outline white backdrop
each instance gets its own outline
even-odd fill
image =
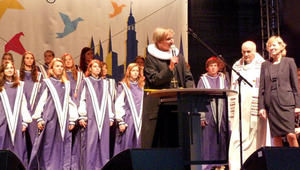
[[[48,49],[53,50],[58,58],[65,52],[71,53],[78,63],[81,49],[86,46],[90,45],[92,36],[96,46],[101,40],[105,59],[108,53],[108,48],[109,28],[111,28],[112,42],[112,48],[118,55],[118,65],[124,64],[126,53],[126,40],[127,22],[131,7],[136,23],[136,35],[138,42],[138,55],[144,55],[145,49],[147,42],[147,35],[151,43],[153,29],[154,30],[157,26],[175,29],[175,44],[179,47],[180,36],[182,35],[184,52],[187,55],[187,0],[92,0],[0,0],[0,50],[2,55],[5,50],[5,44],[13,45],[10,51],[14,56],[17,68],[20,65],[21,57],[16,51],[20,50],[20,43],[25,50],[32,51],[39,62],[43,64],[43,52]],[[60,13],[67,15],[71,21],[81,18],[83,20],[78,22],[76,30],[71,27],[66,29],[71,33],[67,33],[61,38],[57,38],[57,33],[64,32],[65,25]],[[117,15],[110,17],[110,15],[114,13],[113,2],[119,6],[123,5],[122,11]],[[14,36],[21,32],[25,35],[11,40]]]

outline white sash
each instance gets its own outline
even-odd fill
[[[43,65],[39,65],[40,70],[44,78],[44,79],[48,78],[48,76],[47,72],[44,67]]]
[[[139,116],[136,108],[136,105],[133,98],[131,91],[124,82],[121,82],[121,86],[122,85],[124,90],[127,97],[128,102],[130,107],[130,111],[131,110],[134,123],[135,130],[137,139],[139,139],[140,133],[141,132],[142,120],[143,100],[143,96],[142,98],[140,110],[140,112]]]
[[[103,89],[103,94],[101,104],[99,109],[99,102],[94,88],[91,82],[88,77],[86,78],[84,78],[87,84],[88,89],[91,96],[92,103],[95,116],[98,129],[99,135],[99,139],[101,139],[102,129],[105,116],[105,111],[107,103],[108,95],[108,86],[107,81],[101,81],[103,82],[103,86],[102,91]],[[97,90],[99,90],[98,88]]]
[[[10,133],[12,143],[14,146],[14,143],[16,131],[20,109],[21,104],[23,95],[23,91],[24,83],[20,81],[20,85],[17,88],[17,92],[15,97],[15,101],[13,111],[12,113],[11,107],[12,108],[9,102],[9,100],[6,92],[4,88],[0,94],[6,117],[8,124],[8,126]]]
[[[116,89],[115,82],[115,80],[113,79],[108,79],[109,83],[109,88],[112,99],[113,102],[115,98]]]
[[[40,73],[38,73],[37,82],[34,82],[34,83],[30,99],[29,104],[30,102],[31,109],[33,109],[33,108],[37,94],[39,90],[40,86],[40,82],[42,74]]]
[[[65,82],[65,91],[63,107],[62,106],[60,102],[60,99],[56,90],[54,86],[49,78],[45,79],[44,80],[49,89],[53,99],[55,106],[58,118],[58,120],[60,125],[61,137],[62,135],[62,140],[64,140],[65,128],[66,128],[67,116],[68,106],[69,100],[70,86],[70,82],[68,81]]]
[[[77,78],[75,90],[75,92],[76,94],[79,88],[80,83],[81,85],[82,76],[83,78],[83,73],[81,71],[77,71]]]
[[[219,131],[220,129],[222,119],[223,109],[224,101],[222,99],[218,99],[218,111],[219,115],[218,113]],[[216,99],[212,99],[212,101],[210,103],[213,114],[213,117],[216,123]],[[206,79],[207,74],[203,74],[205,75],[201,76],[201,79],[203,83],[205,88],[210,89],[211,87],[209,83],[207,77]],[[220,83],[219,81],[220,89],[224,89],[225,87],[224,88],[225,81],[224,77],[220,76],[218,76]]]

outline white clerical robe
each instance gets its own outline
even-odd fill
[[[251,63],[245,65],[243,59],[238,60],[233,66],[244,78],[248,80],[253,87],[251,87],[243,81],[241,83],[241,88],[242,114],[241,112],[242,120],[242,137],[243,159],[244,163],[250,155],[262,146],[266,146],[266,140],[268,134],[268,143],[270,143],[270,137],[269,130],[267,131],[267,122],[259,117],[258,112],[258,96],[261,64],[265,61],[258,53],[256,53],[255,57]],[[239,124],[239,112],[238,95],[229,97],[229,116],[231,129],[232,131],[229,148],[229,165],[231,170],[236,170],[240,169],[240,147]],[[239,87],[237,79],[239,78],[236,73],[232,72],[231,89],[238,91]]]

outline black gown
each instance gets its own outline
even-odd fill
[[[177,147],[177,115],[172,112],[177,110],[177,106],[173,105],[164,105],[160,104],[159,98],[155,98],[147,95],[147,92],[145,92],[143,106],[143,120],[141,133],[142,147],[147,148],[154,146],[165,147],[169,146],[172,147]],[[193,77],[189,69],[187,68],[184,57],[180,53],[178,56],[179,60],[175,67],[176,72],[169,69],[170,60],[166,60],[160,59],[152,55],[148,52],[145,61],[144,73],[145,79],[145,89],[169,89],[171,86],[171,82],[174,77],[176,78],[178,83],[178,87],[189,88],[194,87],[194,82]]]

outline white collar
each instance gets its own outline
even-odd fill
[[[159,50],[155,45],[156,44],[152,44],[148,45],[147,49],[150,54],[159,59],[165,60],[169,60],[173,57],[172,54],[172,49],[171,49],[168,51],[167,52]],[[176,56],[178,56],[179,52],[179,51],[176,47],[175,50]]]
[[[56,81],[60,81],[62,80],[55,78],[57,77],[51,76],[50,79]]]
[[[94,80],[99,81],[103,78],[100,78],[102,77],[96,78],[91,75],[89,77]]]

